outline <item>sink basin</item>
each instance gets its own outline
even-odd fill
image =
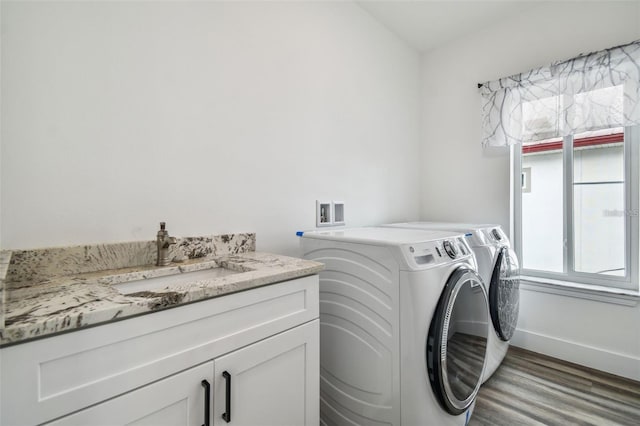
[[[241,273],[241,272],[221,267],[216,267],[188,272],[183,272],[171,275],[149,278],[139,279],[110,285],[124,295],[141,292],[169,291],[175,286],[187,285],[196,281],[205,280],[210,280],[235,274]]]

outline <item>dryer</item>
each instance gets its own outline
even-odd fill
[[[303,257],[324,263],[326,268],[320,273],[320,386],[321,425],[375,424],[380,425],[465,425],[471,415],[486,361],[486,339],[489,333],[487,293],[476,270],[475,258],[462,233],[371,227],[299,233]],[[473,334],[463,333],[469,321],[475,325]]]
[[[478,266],[478,272],[486,286],[489,303],[489,309],[492,326],[488,337],[487,364],[483,377],[483,383],[489,379],[502,362],[508,349],[509,343],[516,329],[519,311],[519,266],[517,257],[511,246],[508,238],[499,225],[483,224],[473,224],[442,222],[409,222],[384,225],[389,227],[422,230],[445,230],[464,233],[467,241],[475,254]]]

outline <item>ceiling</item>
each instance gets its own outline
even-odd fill
[[[439,46],[474,33],[492,25],[496,22],[518,14],[525,13],[529,8],[540,5],[540,1],[514,0],[474,0],[459,1],[455,0],[418,0],[414,1],[400,0],[360,0],[355,2],[385,26],[407,42],[411,46],[420,51],[425,52]]]

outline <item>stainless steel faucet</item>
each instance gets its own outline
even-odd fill
[[[157,234],[157,259],[156,266],[167,266],[172,262],[169,258],[169,246],[176,243],[176,237],[170,237],[168,232],[165,228],[166,224],[165,222],[160,222],[160,229]]]

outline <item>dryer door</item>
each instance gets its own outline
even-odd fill
[[[513,335],[515,331],[519,314],[519,267],[516,255],[509,247],[504,246],[499,249],[489,287],[489,299],[490,313],[494,329],[502,341],[509,341]]]
[[[458,268],[450,277],[441,295],[431,322],[427,339],[426,358],[429,377],[433,391],[441,405],[447,412],[453,415],[461,414],[471,406],[479,389],[486,358],[486,341],[489,330],[489,319],[487,295],[480,277],[472,270],[465,268]]]

